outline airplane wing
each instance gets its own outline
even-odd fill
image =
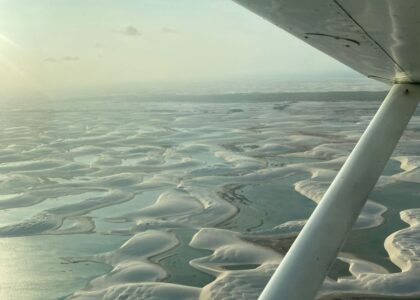
[[[420,49],[420,0],[234,0],[297,37],[366,76],[388,83],[420,83],[420,61],[419,57]]]
[[[420,98],[420,61],[418,57],[420,50],[420,0],[234,0],[315,47],[354,69],[372,78],[393,84],[392,88],[361,138],[321,200],[260,296],[258,300],[312,300],[321,286],[368,196],[376,183],[410,118],[414,113]]]

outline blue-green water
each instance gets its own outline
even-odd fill
[[[30,104],[2,103],[0,122],[1,141],[0,160],[0,299],[112,299],[124,295],[145,299],[155,296],[161,299],[222,299],[241,290],[243,299],[254,299],[307,218],[380,104],[383,93],[336,93],[222,95],[214,96],[177,96],[93,98],[38,102]],[[417,217],[420,170],[420,119],[416,114],[388,165],[357,226],[350,236],[331,275],[334,280],[326,285],[320,297],[386,298],[390,299],[419,298],[420,288],[412,281],[419,276],[418,257],[420,244]],[[392,234],[409,227],[399,214],[404,210],[409,210],[410,230],[388,239],[390,247],[384,249],[384,240]],[[349,263],[356,263],[366,270],[365,276],[349,271]],[[402,261],[412,266],[401,273]]]

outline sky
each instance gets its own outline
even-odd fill
[[[0,95],[36,94],[47,95],[87,91],[150,91],[187,90],[193,87],[221,87],[225,89],[250,85],[258,87],[272,84],[279,81],[295,81],[340,78],[363,78],[357,73],[252,13],[230,0],[7,0],[0,0]]]

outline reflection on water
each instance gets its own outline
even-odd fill
[[[204,96],[159,96],[142,99],[132,96],[35,103],[32,107],[3,103],[0,126],[2,143],[0,151],[0,265],[4,275],[0,277],[0,299],[116,299],[130,296],[139,299],[255,299],[293,241],[378,107],[383,93],[336,93]],[[420,214],[418,200],[420,176],[420,118],[415,116],[373,193],[319,295],[320,299],[347,297],[420,298],[420,289],[416,281],[420,275]]]

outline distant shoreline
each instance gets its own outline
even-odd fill
[[[191,94],[151,93],[140,94],[127,93],[104,95],[91,95],[77,96],[38,98],[40,97],[30,98],[24,97],[8,99],[4,97],[0,103],[11,103],[13,106],[19,103],[30,103],[34,104],[47,103],[58,103],[70,101],[78,101],[90,102],[94,101],[114,103],[133,102],[181,102],[190,103],[211,102],[216,103],[265,102],[269,103],[289,101],[293,102],[304,101],[324,101],[328,102],[333,101],[337,102],[342,101],[382,101],[387,95],[388,91],[314,91],[312,92],[272,92],[268,93],[262,92],[242,93]]]
[[[267,102],[290,101],[382,101],[388,93],[385,91],[342,91],[320,92],[287,92],[265,93],[241,93],[209,94],[201,95],[187,94],[183,95],[177,94],[166,94],[144,95],[116,96],[114,97],[120,99],[127,96],[126,100],[139,101],[169,101],[192,102]]]

